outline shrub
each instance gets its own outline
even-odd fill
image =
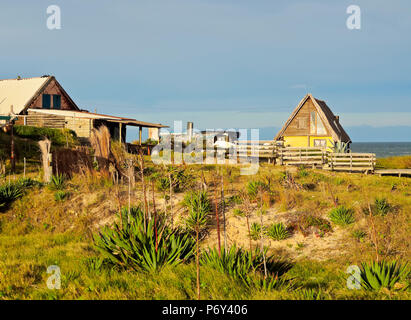
[[[183,232],[179,229],[169,226],[164,216],[159,215],[155,218],[149,219],[140,208],[131,207],[129,217],[127,208],[123,208],[122,213],[122,222],[120,226],[117,222],[111,227],[106,226],[98,234],[94,236],[94,242],[97,249],[101,251],[102,255],[117,265],[127,269],[140,270],[147,272],[152,272],[159,271],[166,266],[174,266],[186,261],[192,257],[195,243],[190,234]]]
[[[72,145],[77,143],[77,137],[75,132],[71,130],[67,129],[58,129],[38,127],[29,126],[25,126],[15,125],[14,127],[14,131],[16,135],[23,138],[27,138],[38,141],[46,137],[51,140],[53,144],[61,146],[68,144]]]
[[[234,215],[240,217],[244,217],[245,213],[240,209],[238,208],[234,208],[233,213]]]
[[[156,184],[157,189],[162,192],[168,191],[170,188],[170,183],[169,178],[165,177],[161,177],[157,179]]]
[[[54,197],[55,201],[62,201],[66,199],[69,195],[69,193],[63,190],[58,190],[54,193]]]
[[[338,225],[345,226],[354,223],[355,219],[353,210],[345,207],[346,206],[339,206],[339,207],[332,209],[329,215],[331,221]]]
[[[298,176],[301,177],[307,177],[309,175],[309,171],[303,167],[299,167],[298,172]]]
[[[374,202],[375,209],[377,214],[384,216],[391,210],[391,206],[387,200],[386,198],[376,198]]]
[[[277,224],[272,224],[268,227],[267,231],[267,235],[274,240],[282,240],[287,238],[290,236],[289,232],[283,223],[275,223]]]
[[[261,225],[255,222],[251,224],[250,231],[251,236],[252,240],[256,240],[260,239],[261,235]]]
[[[396,284],[407,277],[409,273],[409,269],[407,263],[403,265],[397,261],[389,262],[383,261],[379,261],[381,262],[363,263],[361,265],[360,273],[361,279],[361,284],[364,289],[369,290],[379,290],[382,288],[393,289]],[[403,289],[407,289],[407,286],[404,286]]]
[[[314,216],[310,214],[301,214],[297,216],[296,221],[291,224],[292,228],[299,231],[305,236],[313,232],[313,231],[317,231],[322,235],[332,231],[331,225],[329,221],[323,218]]]
[[[361,241],[366,237],[367,233],[365,231],[361,230],[355,230],[352,232],[352,236],[359,241]]]
[[[179,192],[185,190],[189,190],[193,185],[195,181],[195,177],[193,175],[188,173],[183,169],[172,167],[170,167],[169,170],[171,173],[171,177],[173,189],[175,192]]]
[[[242,200],[240,196],[238,195],[233,195],[229,197],[227,203],[228,205],[232,204],[234,205],[238,205],[242,204]]]

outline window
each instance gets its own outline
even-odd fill
[[[325,139],[314,139],[314,147],[323,147],[325,148],[327,144]]]
[[[313,110],[310,114],[310,134],[313,134],[324,135],[327,133],[323,123],[318,113],[314,111]]]
[[[59,95],[53,95],[53,109],[61,109],[61,96]]]
[[[316,121],[317,127],[317,134],[321,135],[325,135],[326,133],[326,131],[323,123],[321,119],[320,118],[319,114],[317,112],[317,123]]]
[[[310,134],[316,134],[316,113],[317,112],[313,111],[310,114]]]
[[[51,103],[51,96],[48,94],[43,94],[42,97],[42,108],[45,109],[50,109]]]

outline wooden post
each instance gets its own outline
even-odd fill
[[[350,173],[352,170],[352,153],[350,153]]]
[[[121,144],[122,140],[122,123],[119,123],[119,141]]]
[[[15,173],[15,156],[14,139],[14,125],[12,121],[11,122],[11,160],[11,172]]]
[[[142,128],[143,127],[139,126],[139,143],[141,147],[142,141]]]

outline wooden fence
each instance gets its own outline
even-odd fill
[[[285,148],[278,148],[277,151],[280,166],[281,165],[325,165],[327,158],[327,153],[325,149],[316,147],[308,147],[304,148],[292,147],[287,147]]]
[[[344,171],[348,171],[353,172],[358,171],[365,172],[374,171],[376,163],[376,155],[372,153],[338,153],[328,152],[328,168],[331,170]]]
[[[277,157],[277,149],[274,143],[274,141],[270,140],[262,140],[258,141],[238,141],[237,143],[236,150],[239,157],[244,156],[253,157],[253,152],[258,155],[259,158],[264,158],[270,161]]]
[[[360,172],[369,172],[374,171],[376,163],[376,155],[372,153],[336,153],[328,151],[324,148],[306,147],[307,148],[289,147],[279,148],[277,150],[278,161],[280,165],[310,165],[314,166],[321,165],[323,169],[339,171]]]

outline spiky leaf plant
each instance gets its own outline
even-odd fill
[[[248,286],[255,284],[254,281],[261,281],[250,275],[263,274],[263,263],[264,259],[263,252],[256,248],[253,252],[247,251],[234,245],[225,250],[223,248],[220,255],[217,248],[210,248],[202,254],[200,261],[202,265],[206,265],[226,274],[235,279],[241,281]],[[266,258],[267,271],[272,275],[276,275],[280,277],[286,273],[292,266],[291,262],[276,259],[272,256],[267,254],[267,248],[263,251]],[[265,284],[269,287],[268,283]]]
[[[332,209],[330,213],[329,214],[331,221],[338,225],[342,226],[346,226],[355,222],[354,214],[353,210],[344,206],[339,206],[339,207]]]
[[[250,197],[250,198],[255,199],[259,193],[259,192],[263,191],[268,190],[268,186],[263,182],[259,181],[249,181],[247,185],[247,192]]]
[[[410,271],[407,263],[403,264],[397,261],[388,262],[386,261],[379,261],[381,262],[362,263],[360,268],[361,284],[362,287],[367,290],[375,290],[377,291],[383,288],[394,289],[396,284],[407,277]],[[402,289],[406,289],[408,287],[403,285]]]
[[[261,225],[255,222],[251,224],[250,232],[252,240],[257,240],[261,238]]]
[[[345,142],[339,141],[332,141],[332,149],[334,153],[347,153],[348,151],[349,144]]]
[[[49,189],[52,190],[60,190],[64,189],[66,180],[66,177],[62,174],[58,174],[56,175],[52,175],[51,180],[49,185]]]
[[[374,204],[376,211],[377,214],[384,216],[391,210],[391,206],[387,200],[386,198],[376,198],[374,202]]]
[[[23,188],[19,185],[15,183],[9,183],[11,184],[6,184],[2,186],[0,186],[0,208],[4,208],[6,207],[12,202],[19,198],[23,195]]]
[[[189,215],[186,221],[186,225],[189,229],[194,230],[197,225],[200,231],[206,227],[207,223],[208,214],[211,210],[211,204],[207,192],[203,191],[192,191],[194,192],[187,193],[184,198],[183,205],[189,209]]]
[[[287,238],[290,236],[289,232],[287,228],[284,224],[280,222],[281,223],[272,224],[268,227],[267,231],[267,235],[274,240],[282,240]]]
[[[180,230],[169,226],[164,216],[158,216],[157,219],[148,219],[140,208],[131,207],[129,217],[125,214],[128,210],[124,210],[122,216],[122,221],[120,224],[116,223],[111,227],[106,226],[94,238],[95,245],[100,250],[104,257],[108,258],[114,263],[127,269],[140,270],[148,272],[154,272],[159,271],[166,266],[174,266],[186,261],[192,257],[195,243],[191,235]]]

